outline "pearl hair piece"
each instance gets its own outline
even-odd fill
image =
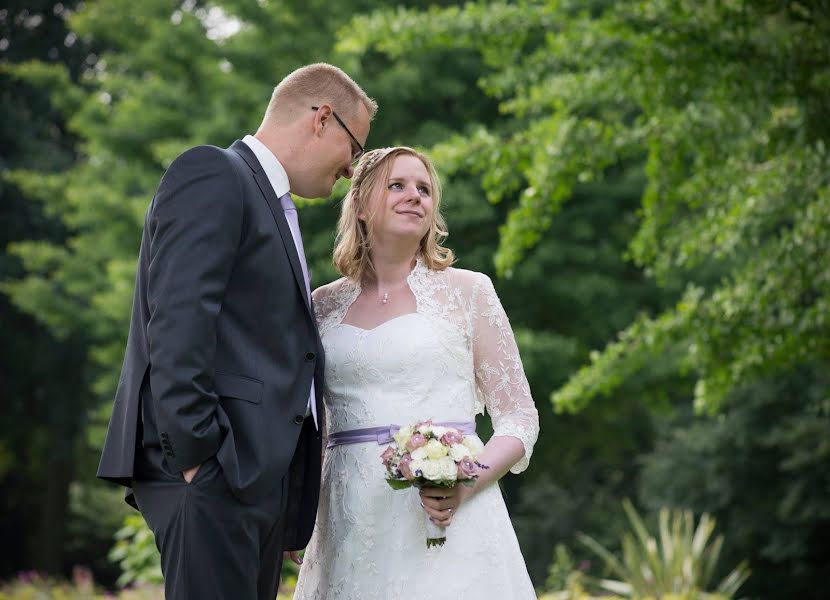
[[[359,171],[355,173],[353,181],[355,186],[360,184],[366,173],[372,169],[381,159],[395,148],[385,148],[375,149],[366,153],[365,158],[365,162],[359,166]]]

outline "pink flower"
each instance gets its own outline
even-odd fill
[[[457,463],[458,473],[458,480],[471,479],[476,473],[476,466],[474,462],[468,457],[466,457]]]
[[[453,429],[449,429],[441,438],[441,443],[448,447],[457,444],[462,444],[464,437],[461,433]]]
[[[412,459],[410,454],[406,452],[401,458],[398,465],[399,470],[405,479],[410,480],[415,479],[415,475],[411,470],[409,465],[410,465]]]
[[[424,446],[427,444],[427,440],[424,435],[420,433],[416,433],[411,436],[409,440],[406,444],[406,448],[411,451]]]
[[[388,469],[391,463],[392,458],[395,454],[395,450],[390,446],[385,450],[381,456],[382,461],[385,467]]]

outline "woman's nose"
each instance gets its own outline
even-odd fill
[[[417,186],[411,185],[406,187],[406,196],[408,201],[420,201],[420,195],[418,191]]]

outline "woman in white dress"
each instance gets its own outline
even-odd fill
[[[362,157],[343,203],[334,254],[335,264],[344,277],[313,292],[315,311],[326,354],[325,395],[328,444],[323,465],[322,490],[315,531],[306,551],[294,599],[358,600],[411,598],[521,600],[536,597],[497,482],[508,470],[518,474],[527,467],[538,432],[538,418],[510,325],[489,278],[481,273],[452,268],[453,252],[441,246],[447,231],[439,211],[440,184],[428,158],[407,147],[373,150]],[[389,436],[368,442],[344,443],[361,429],[410,425],[430,418],[436,423],[472,422],[486,408],[495,430],[478,461],[490,467],[481,471],[474,487],[395,490],[387,485],[381,457]],[[447,543],[427,549],[425,515],[445,529]]]

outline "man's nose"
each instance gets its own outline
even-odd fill
[[[347,179],[351,179],[354,173],[354,167],[355,166],[350,163],[349,164],[345,166],[343,170],[341,172],[341,176]]]

